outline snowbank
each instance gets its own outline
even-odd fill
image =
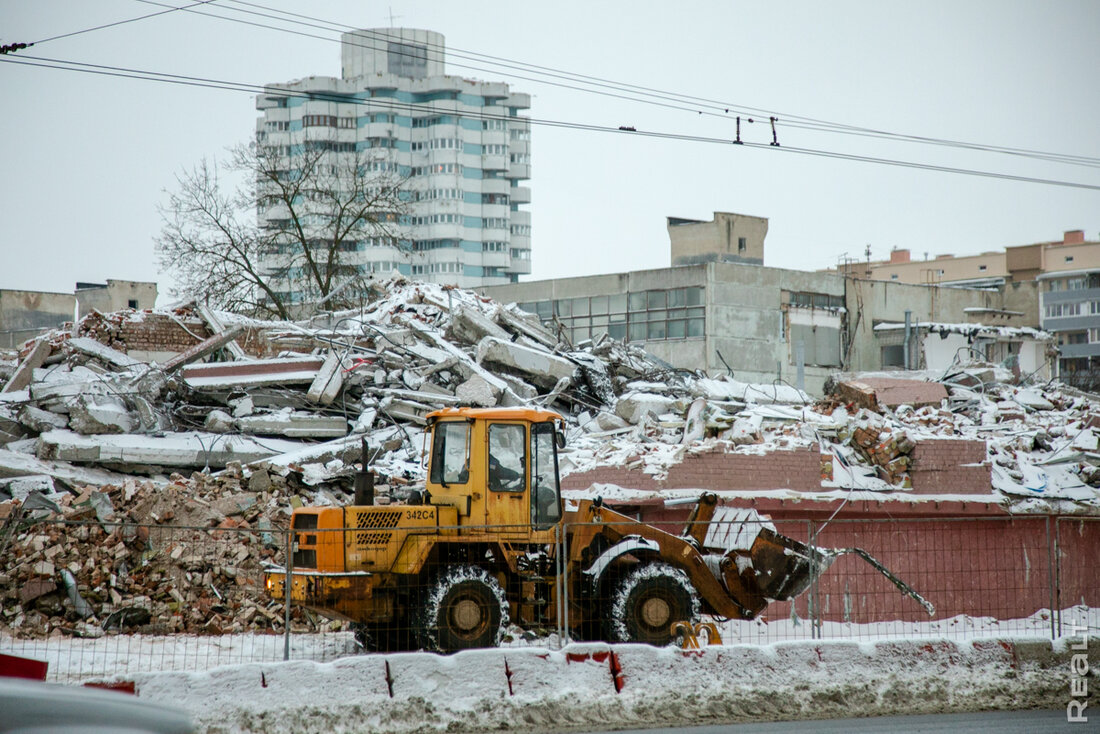
[[[133,677],[140,698],[185,708],[205,733],[405,732],[520,730],[538,731],[778,720],[828,717],[1006,709],[1064,707],[1069,696],[1073,637],[1058,641],[1020,638],[960,642],[928,638],[871,642],[807,641],[714,647],[691,651],[635,645],[575,644],[558,651],[534,648],[468,651],[447,657],[424,653],[358,656],[327,663],[299,662],[237,665],[199,673],[145,673]],[[1092,676],[1100,672],[1100,645],[1089,650]]]

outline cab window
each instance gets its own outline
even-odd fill
[[[445,486],[451,484],[465,484],[469,480],[469,425],[465,422],[444,422],[436,425],[433,438],[432,463],[430,477],[431,482]]]
[[[532,425],[531,440],[532,469],[531,476],[532,485],[531,500],[531,521],[534,526],[547,526],[558,521],[561,516],[561,509],[554,426],[551,422]]]
[[[525,426],[517,424],[490,424],[488,433],[489,455],[488,480],[489,489],[493,491],[522,492],[526,486],[525,477],[526,455]]]

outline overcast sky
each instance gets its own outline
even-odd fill
[[[708,219],[716,209],[768,217],[765,265],[805,269],[834,266],[842,255],[883,258],[896,246],[915,254],[972,253],[1060,238],[1064,229],[1084,229],[1089,240],[1100,239],[1100,191],[928,171],[800,154],[789,149],[804,148],[1100,186],[1100,167],[823,132],[789,126],[799,117],[930,138],[1100,158],[1100,4],[1094,0],[881,2],[578,2],[412,1],[370,2],[253,0],[260,5],[363,28],[393,25],[440,31],[449,48],[666,91],[677,110],[559,87],[517,78],[488,61],[450,60],[479,68],[447,67],[450,74],[511,82],[515,90],[532,93],[532,118],[728,140],[734,137],[733,111],[747,106],[776,112],[781,150],[535,125],[532,132],[532,279],[665,267],[670,263],[665,216]],[[180,171],[253,135],[257,115],[251,94],[0,63],[0,214],[0,287],[71,292],[76,281],[159,280],[152,242],[161,225],[157,208]],[[340,73],[339,32],[284,23],[280,26],[323,37],[311,38],[181,11],[38,44],[7,58],[41,57],[256,84]],[[135,0],[0,0],[0,44],[34,41],[158,11],[157,5]],[[215,0],[204,11],[275,25],[236,10],[269,11],[228,0]],[[760,118],[742,129],[744,141],[767,143],[771,134]],[[730,106],[730,118],[698,114],[713,108],[682,100],[689,95]]]

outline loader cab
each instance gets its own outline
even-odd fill
[[[533,531],[547,531],[563,517],[556,449],[563,444],[562,419],[556,412],[526,409],[483,409],[460,408],[437,411],[428,416],[430,430],[429,465],[427,489],[431,504],[457,507],[460,526],[483,526],[486,531],[525,535]]]

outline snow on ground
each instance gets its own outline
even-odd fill
[[[874,642],[806,641],[715,647],[691,651],[635,645],[575,644],[558,651],[541,648],[476,650],[449,656],[422,653],[358,656],[325,663],[299,661],[231,666],[200,672],[161,672],[132,675],[140,698],[184,708],[207,734],[290,733],[499,731],[546,732],[833,717],[1007,709],[1064,707],[1070,691],[1072,639],[1003,638],[962,642],[925,638]],[[1100,646],[1092,646],[1091,676],[1100,671]]]
[[[0,652],[48,661],[49,681],[67,683],[156,671],[203,671],[231,665],[281,662],[284,658],[285,637],[272,634],[230,634],[222,635],[110,635],[91,640],[59,636],[42,639],[20,639],[0,634]],[[1041,610],[1028,618],[1006,620],[962,615],[946,619],[923,622],[890,621],[865,624],[825,622],[816,630],[809,620],[795,618],[715,621],[725,647],[747,644],[764,645],[793,641],[877,641],[928,638],[959,641],[1005,637],[1051,639],[1052,615],[1046,610]],[[357,655],[360,651],[351,632],[291,634],[289,652],[290,661],[326,662]],[[1100,635],[1100,609],[1078,605],[1053,616],[1057,633],[1059,617],[1062,633],[1070,634],[1072,625],[1087,626],[1093,635]],[[508,650],[536,648],[558,650],[564,647],[556,634],[533,639],[514,626],[504,637],[502,648]]]

